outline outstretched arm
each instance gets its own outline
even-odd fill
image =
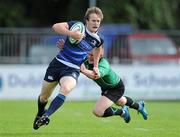
[[[99,60],[101,55],[102,49],[100,46],[99,48],[95,48],[93,51],[94,62],[94,66],[93,70],[96,75],[96,78],[99,78],[100,76],[99,69],[98,68]]]

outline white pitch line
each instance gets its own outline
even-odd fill
[[[142,128],[135,128],[135,130],[144,131],[148,131],[148,129]]]

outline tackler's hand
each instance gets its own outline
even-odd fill
[[[95,79],[96,79],[100,78],[100,75],[98,67],[94,67],[93,70],[95,74]]]
[[[56,42],[56,46],[61,50],[63,49],[65,41],[63,40],[65,39],[60,39]]]

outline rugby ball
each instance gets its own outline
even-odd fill
[[[76,22],[75,25],[74,23],[70,29],[70,31],[73,31],[79,29],[81,34],[82,32],[84,35],[85,31],[85,27],[83,23],[81,22]],[[70,43],[74,44],[78,44],[80,41],[77,40],[70,37],[69,38]]]

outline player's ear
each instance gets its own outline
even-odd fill
[[[86,21],[89,21],[89,18],[85,16],[83,20],[83,23],[86,24]]]

